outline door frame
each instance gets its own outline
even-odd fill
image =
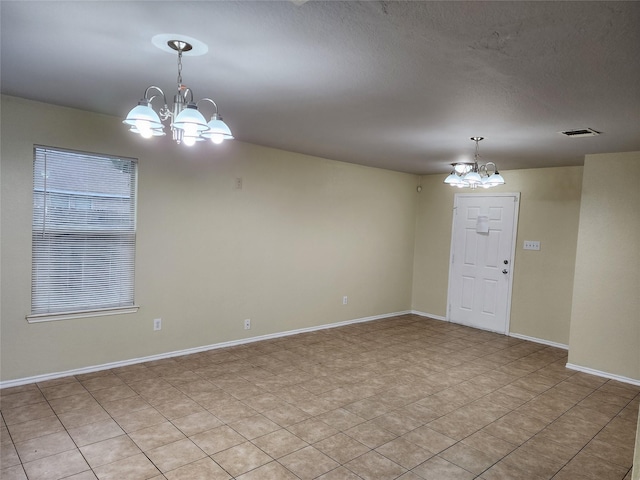
[[[513,286],[513,281],[515,269],[515,254],[517,239],[518,222],[520,201],[520,192],[501,193],[478,192],[480,193],[455,193],[454,198],[450,247],[449,270],[447,297],[446,321],[450,323],[456,323],[451,321],[451,314],[453,266],[453,261],[455,234],[455,216],[458,205],[459,198],[482,196],[480,197],[512,197],[516,205],[514,211],[512,237],[513,238],[510,255],[510,273],[508,281],[505,330],[504,332],[497,332],[505,335],[509,335],[510,329],[510,320]]]

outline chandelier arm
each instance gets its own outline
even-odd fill
[[[163,122],[172,116],[172,114],[168,106],[165,94],[161,88],[154,85],[150,85],[150,86],[146,88],[144,96],[145,99],[151,106],[154,99],[162,97],[163,101],[163,106],[159,109],[158,113]],[[159,94],[149,96],[149,92],[153,90],[159,93]]]
[[[201,102],[207,101],[214,105],[215,110],[215,114],[218,114],[218,107],[215,101],[210,98],[206,97],[201,99],[196,102],[196,107]]]
[[[144,97],[147,101],[151,102],[154,98],[158,97],[160,95],[154,95],[154,96],[150,98],[148,97],[149,93],[152,89],[155,90],[160,93],[160,94],[164,100],[164,104],[167,105],[166,96],[162,89],[154,85],[149,85],[145,90]]]
[[[179,89],[179,93],[182,97],[185,103],[190,103],[194,103],[194,98],[193,91],[188,87],[184,85],[180,85],[180,87],[184,87]],[[188,102],[187,101],[187,95],[191,96],[190,97],[190,101]]]

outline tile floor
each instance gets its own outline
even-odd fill
[[[640,388],[565,369],[566,351],[496,334],[406,314],[394,318],[358,324],[6,389],[0,395],[2,451],[0,477],[4,480],[102,479],[191,479],[286,480],[290,479],[359,480],[533,479],[584,480],[630,479],[640,392]]]

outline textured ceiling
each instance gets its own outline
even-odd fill
[[[196,98],[213,97],[238,140],[355,163],[420,174],[446,172],[451,162],[472,156],[474,145],[469,136],[485,136],[480,148],[483,160],[495,161],[501,169],[509,169],[582,164],[584,154],[640,150],[640,2],[477,1],[403,2],[309,1],[298,6],[294,1],[224,2],[122,1],[1,1],[1,93],[122,117],[134,106],[150,83],[160,86],[171,96],[176,84],[176,57],[153,46],[151,37],[170,32],[196,38],[210,47],[206,56],[184,56],[182,81],[194,90]],[[588,127],[604,132],[601,136],[577,139],[561,136],[558,131]],[[152,141],[170,141],[166,136]]]

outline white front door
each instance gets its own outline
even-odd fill
[[[457,194],[455,198],[452,237],[448,300],[448,320],[452,322],[501,333],[508,334],[513,264],[519,197],[519,193],[509,194]]]

